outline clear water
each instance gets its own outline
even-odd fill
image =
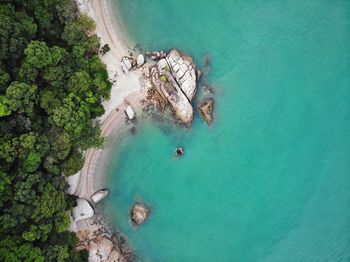
[[[216,99],[215,124],[209,129],[197,116],[191,130],[174,129],[148,122],[139,123],[137,136],[127,136],[116,148],[108,173],[108,183],[111,193],[105,203],[105,211],[116,226],[128,236],[129,242],[144,261],[350,261],[350,0],[287,0],[283,1],[227,0],[216,1],[114,0],[114,4],[118,6],[127,29],[132,39],[147,50],[164,50],[174,47],[190,53],[200,65],[206,53],[212,61],[208,79],[214,86]],[[135,200],[142,200],[152,207],[152,213],[146,224],[134,230],[128,218],[129,209]],[[174,159],[173,151],[179,144],[185,147],[185,156],[181,159]]]

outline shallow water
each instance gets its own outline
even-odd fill
[[[209,55],[211,59],[210,74],[204,78],[213,85],[216,99],[215,122],[210,129],[197,116],[191,129],[174,129],[145,121],[138,124],[138,136],[127,136],[117,147],[108,171],[108,187],[112,192],[104,203],[105,212],[117,227],[128,236],[129,242],[143,261],[350,261],[350,2],[338,0],[257,1],[253,0],[217,1],[196,0],[190,6],[189,1],[141,0],[114,0],[120,10],[127,29],[132,39],[146,50],[166,50],[174,46],[192,55],[198,63],[203,66],[203,57]],[[153,210],[146,224],[134,230],[128,218],[129,209],[135,200],[145,201]],[[174,149],[180,145],[185,147],[185,155],[180,160],[173,157]]]

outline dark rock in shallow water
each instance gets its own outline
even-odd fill
[[[199,108],[201,115],[205,122],[210,126],[213,120],[214,98],[206,98],[200,103]]]
[[[184,152],[183,148],[182,147],[178,147],[180,148],[177,148],[175,152],[175,156],[179,157],[183,156]]]
[[[136,202],[132,209],[131,210],[130,214],[132,223],[137,226],[143,224],[149,216],[150,212],[150,209],[142,203]]]
[[[208,75],[209,73],[210,68],[211,60],[210,56],[207,53],[203,58],[204,67],[203,72],[204,75]]]
[[[136,127],[134,126],[132,127],[131,127],[130,131],[132,135],[136,135],[137,131]]]

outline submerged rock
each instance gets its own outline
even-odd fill
[[[213,98],[206,98],[200,103],[199,108],[201,115],[205,122],[210,126],[213,120],[213,116],[214,100]]]
[[[137,201],[131,210],[131,220],[134,225],[140,225],[144,223],[149,216],[150,212],[150,209],[143,204],[138,202]]]

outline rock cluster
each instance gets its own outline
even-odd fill
[[[160,59],[155,66],[151,68],[151,77],[152,83],[156,90],[163,98],[163,99],[169,103],[175,112],[175,115],[185,124],[192,123],[194,111],[191,102],[196,92],[196,80],[197,82],[196,66],[191,57],[179,53],[176,49],[172,49],[165,57],[160,55]]]
[[[89,261],[98,262],[106,261],[121,262],[125,262],[126,260],[118,246],[108,237],[106,236],[97,236],[96,238],[92,239],[90,243],[89,244],[89,249],[90,253],[89,257]]]
[[[158,60],[166,57],[166,53],[163,51],[155,51],[151,52],[146,52],[145,55],[151,59],[155,61],[159,61]]]
[[[121,65],[122,71],[126,74],[130,71],[135,69],[138,68],[142,67],[145,63],[146,62],[145,57],[143,54],[139,54],[136,59],[132,57],[133,56],[131,52],[130,55],[130,56],[124,56],[121,61]]]
[[[200,77],[201,73],[191,57],[181,53],[177,49],[173,49],[166,53],[162,51],[145,52],[145,55],[139,54],[136,59],[131,56],[133,55],[122,57],[121,66],[124,72],[127,73],[131,70],[142,67],[146,61],[145,56],[152,61],[146,64],[150,70],[151,90],[156,90],[148,97],[159,109],[164,110],[166,105],[170,105],[178,119],[185,124],[190,124],[193,119],[194,111],[192,105],[192,101],[196,93],[197,87],[197,81]],[[211,98],[206,98],[200,103],[199,108],[202,117],[208,125],[211,125],[213,120],[213,112],[214,100]],[[127,114],[129,119],[133,119],[134,115],[131,108],[128,108]]]
[[[130,214],[132,223],[135,225],[140,225],[144,223],[148,217],[150,213],[150,209],[143,204],[138,202],[136,202],[134,206],[132,208]]]

